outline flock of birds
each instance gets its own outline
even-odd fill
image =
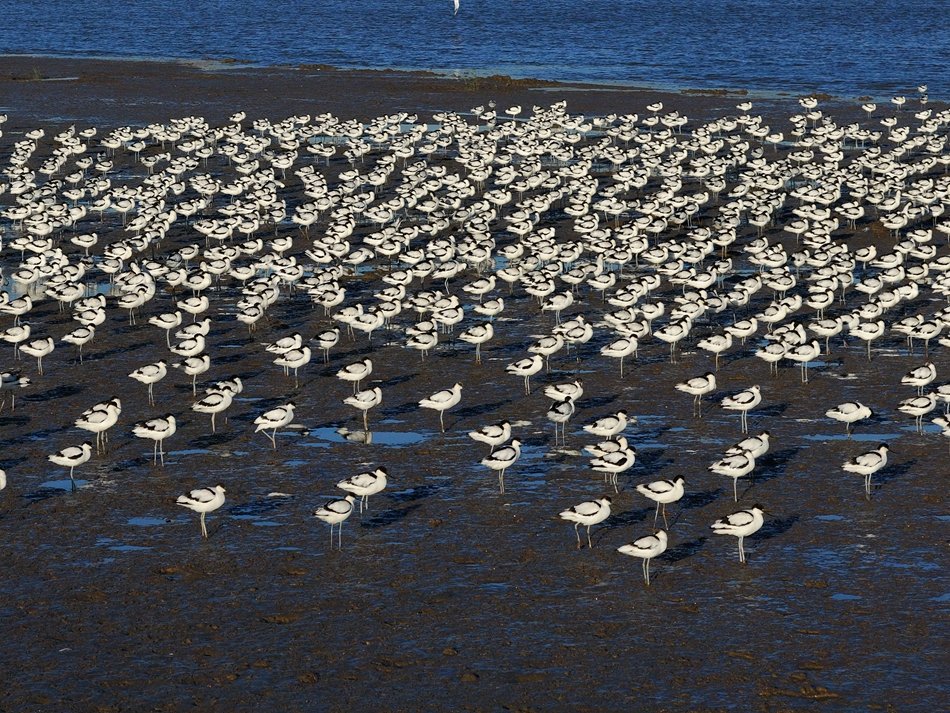
[[[744,102],[734,114],[698,124],[658,103],[637,114],[590,117],[569,113],[565,101],[524,114],[521,107],[476,106],[469,114],[438,112],[428,122],[401,112],[364,123],[325,115],[247,122],[242,112],[220,127],[194,116],[141,127],[67,129],[48,138],[43,128],[28,131],[3,157],[5,283],[0,312],[11,320],[0,332],[14,354],[37,358],[35,379],[46,379],[43,361],[62,343],[74,345],[79,364],[111,322],[145,323],[164,331],[168,355],[127,375],[146,387],[150,407],[172,366],[192,378],[193,412],[209,414],[211,432],[247,385],[237,376],[198,389],[198,380],[215,365],[208,337],[223,322],[240,321],[251,337],[274,305],[306,293],[318,315],[314,336],[281,335],[261,347],[296,385],[316,353],[326,364],[341,339],[378,334],[426,358],[435,350],[473,344],[476,364],[498,335],[511,331],[509,302],[531,296],[525,319],[554,325],[524,345],[527,354],[505,368],[531,395],[531,377],[550,370],[554,354],[575,352],[572,364],[614,358],[624,379],[624,363],[657,338],[676,363],[686,343],[712,355],[712,370],[674,385],[693,400],[693,416],[701,419],[723,361],[752,353],[777,373],[783,359],[800,365],[802,384],[809,383],[808,365],[832,353],[832,339],[865,341],[867,359],[873,359],[872,343],[896,332],[912,354],[915,341],[949,346],[950,306],[928,311],[926,296],[950,297],[950,254],[938,254],[941,233],[950,241],[950,220],[941,219],[950,201],[949,110],[933,111],[921,86],[917,112],[902,111],[874,122],[875,104],[863,105],[869,121],[839,125],[808,96],[786,130],[771,127]],[[619,493],[618,477],[635,466],[637,453],[623,432],[637,420],[621,409],[583,427],[601,442],[588,446],[591,468]],[[721,408],[740,412],[742,439],[708,469],[734,480],[750,475],[769,448],[770,432],[748,435],[748,416],[764,399],[759,385],[722,397]],[[66,446],[48,459],[72,473],[108,446],[108,434],[122,416],[122,401],[114,396],[77,416],[75,426],[96,435],[95,443]],[[650,561],[669,546],[666,506],[683,498],[687,481],[683,476],[636,486],[663,517],[665,527],[618,549],[642,560],[647,585]],[[357,505],[387,487],[387,471],[380,467],[339,482],[346,495],[313,513],[338,531]],[[480,463],[497,474],[502,494],[505,473],[519,461],[522,443],[506,420],[469,433],[492,450]],[[942,401],[950,411],[950,383],[925,392],[937,374],[929,360],[903,377],[918,393],[897,405],[918,424]],[[342,367],[336,375],[354,386],[344,403],[362,414],[364,440],[370,435],[369,413],[383,402],[382,387],[361,388],[374,372],[371,357]],[[580,379],[545,386],[556,447],[563,442],[585,392]],[[164,464],[165,444],[178,431],[180,412],[148,417],[132,426],[133,435],[153,442],[153,462]],[[743,539],[762,528],[766,511],[757,504],[712,523],[713,532],[736,536],[744,563]],[[588,531],[611,515],[610,497],[565,508],[559,517]],[[296,404],[292,401],[261,413],[253,423],[276,450],[278,432],[294,423]],[[884,444],[843,464],[843,470],[864,475],[868,499],[873,475],[887,464],[888,446]],[[55,301],[79,326],[54,338],[33,316],[44,301]],[[182,495],[176,502],[205,516],[226,502],[221,484]],[[461,382],[420,400],[418,406],[444,414],[462,401]],[[861,402],[829,406],[826,416],[851,427],[873,413]],[[3,373],[0,388],[12,398],[33,381],[14,368]],[[176,296],[174,310],[154,309],[154,297],[170,290]],[[950,437],[950,415],[933,419]],[[121,391],[121,378],[101,388]]]

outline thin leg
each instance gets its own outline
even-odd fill
[[[440,411],[440,422],[441,432],[445,434],[444,421],[444,411]]]
[[[738,478],[734,478],[734,494],[735,502],[738,502],[737,491],[737,482]]]
[[[660,503],[658,500],[657,503],[655,516],[654,525],[654,529],[656,526],[657,521],[659,514],[660,507]]]
[[[577,544],[578,549],[581,549],[581,542],[579,536],[579,530],[578,532],[579,523],[575,523],[575,532],[577,537],[578,545]]]
[[[589,544],[589,548],[593,549],[592,548],[592,544],[590,536],[590,526],[588,526],[587,529],[588,540]]]
[[[203,537],[208,538],[206,527],[205,518],[206,513],[202,511],[200,520],[202,533]]]
[[[740,563],[744,563],[745,559],[743,545],[743,541],[744,537],[740,536],[738,542],[739,551]]]
[[[668,532],[669,528],[665,512],[665,506],[666,504],[664,502],[663,507],[663,513],[665,528]]]

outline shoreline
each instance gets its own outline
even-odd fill
[[[4,104],[0,109],[15,118],[66,122],[96,120],[146,124],[156,120],[156,111],[145,113],[141,106],[166,107],[170,118],[199,111],[222,120],[239,108],[254,110],[254,104],[289,115],[300,113],[301,103],[312,102],[322,111],[355,118],[369,118],[388,111],[405,110],[412,112],[461,111],[493,99],[527,105],[557,101],[561,93],[573,112],[596,115],[643,112],[647,104],[663,101],[668,109],[699,119],[734,113],[736,102],[753,101],[754,111],[770,118],[786,118],[804,94],[727,88],[655,87],[615,83],[584,83],[471,72],[456,74],[422,69],[350,68],[319,64],[261,65],[233,58],[175,59],[59,56],[27,54],[0,56],[0,85],[4,85]],[[815,92],[827,108],[848,115],[859,116],[861,102],[876,100],[867,95],[849,97]]]

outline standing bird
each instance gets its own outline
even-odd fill
[[[459,339],[468,343],[476,345],[476,364],[481,364],[481,355],[480,350],[482,344],[490,340],[493,336],[493,325],[489,322],[471,327],[458,335]]]
[[[842,465],[842,468],[848,472],[857,473],[865,476],[865,482],[866,498],[870,500],[870,488],[871,476],[886,466],[888,456],[889,448],[886,443],[882,443],[877,449],[858,455]]]
[[[443,415],[445,411],[460,403],[462,386],[457,382],[452,388],[440,391],[427,398],[421,400],[418,404],[422,407],[439,411],[440,415],[440,424],[442,432],[445,432]]]
[[[224,504],[226,491],[223,485],[218,484],[211,488],[204,488],[193,490],[189,493],[181,495],[177,498],[176,503],[201,514],[200,522],[203,537],[208,538],[205,520],[206,513],[216,510]]]
[[[380,404],[382,400],[382,394],[380,386],[373,389],[361,391],[343,400],[343,403],[363,411],[364,431],[368,432],[368,410]]]
[[[749,388],[734,395],[724,398],[721,404],[722,408],[729,410],[737,410],[741,412],[741,433],[748,433],[748,427],[747,412],[761,403],[761,396],[760,387],[757,385]]]
[[[333,500],[328,502],[323,506],[314,511],[314,516],[330,525],[330,542],[332,551],[332,537],[334,525],[339,525],[338,532],[338,550],[342,550],[342,524],[352,513],[354,506],[355,499],[354,495],[350,494],[341,499]]]
[[[626,410],[619,410],[616,415],[612,415],[601,418],[591,424],[586,425],[582,428],[587,433],[604,438],[610,438],[622,432],[629,423],[636,423],[636,418],[628,420]]]
[[[157,462],[160,455],[162,466],[164,466],[164,460],[163,441],[168,437],[173,436],[177,429],[176,418],[171,414],[167,414],[163,417],[159,417],[135,424],[132,430],[134,435],[140,438],[146,438],[154,440],[153,455],[153,464]]]
[[[360,497],[360,513],[363,513],[364,505],[368,511],[368,497],[385,489],[387,485],[388,472],[385,468],[381,467],[373,471],[358,474],[345,479],[337,483],[337,487]]]
[[[467,435],[472,439],[489,445],[492,449],[490,454],[494,452],[494,448],[508,441],[511,436],[511,425],[509,421],[505,420],[497,424],[488,425],[471,432]]]
[[[544,359],[542,355],[537,354],[533,357],[522,359],[506,366],[506,372],[512,375],[524,377],[526,395],[530,395],[530,377],[539,372],[544,365]]]
[[[846,431],[848,439],[851,439],[851,433],[850,428],[851,424],[867,418],[873,417],[874,414],[870,408],[858,402],[846,402],[835,407],[829,410],[825,413],[826,416],[835,420],[846,424]]]
[[[371,359],[367,358],[361,361],[351,364],[344,367],[337,372],[336,376],[343,380],[353,382],[354,395],[358,391],[362,380],[369,377],[373,370],[373,365]]]
[[[755,505],[751,509],[738,511],[716,521],[711,527],[716,534],[732,535],[738,537],[739,560],[741,564],[746,562],[743,545],[744,537],[755,533],[763,526],[764,520],[763,516],[765,512],[759,505]]]
[[[499,473],[499,481],[500,491],[503,495],[505,491],[504,482],[504,476],[506,469],[510,467],[520,458],[521,452],[520,447],[521,441],[517,439],[513,439],[510,444],[504,446],[499,449],[480,461],[481,464]]]
[[[96,434],[96,441],[97,453],[101,448],[104,452],[107,439],[107,431],[116,424],[122,409],[121,402],[118,398],[114,398],[109,401],[97,404],[83,413],[74,423],[78,428],[92,432]]]
[[[718,461],[709,466],[708,469],[713,472],[722,475],[728,476],[734,478],[734,499],[738,503],[737,488],[737,479],[751,473],[755,466],[755,460],[749,451],[743,451],[737,454],[728,454]]]
[[[19,377],[19,371],[0,373],[0,392],[12,391],[11,396],[12,402],[11,411],[15,411],[15,398],[16,392],[21,388],[25,388],[31,385],[31,380],[26,377]],[[5,404],[6,397],[4,394],[2,403],[0,403],[0,411]]]
[[[153,393],[153,385],[165,377],[167,373],[167,364],[163,359],[158,362],[141,367],[128,375],[130,377],[148,386],[148,401],[149,405],[154,405],[155,401]]]
[[[590,536],[590,527],[604,521],[610,515],[611,498],[605,497],[595,501],[586,501],[560,512],[559,517],[564,520],[575,523],[575,532],[577,536],[577,545],[580,550],[582,546],[578,529],[579,525],[584,525],[587,529],[589,548],[593,548]]]
[[[37,339],[21,345],[19,350],[38,359],[38,372],[41,376],[44,374],[42,366],[42,358],[52,352],[55,346],[52,336],[47,338]]]
[[[701,376],[692,378],[675,385],[676,389],[694,396],[693,407],[693,415],[702,418],[702,397],[707,394],[715,390],[717,384],[715,375],[712,372],[708,372]]]
[[[668,536],[665,531],[660,530],[654,535],[650,535],[640,538],[629,544],[619,547],[617,551],[624,555],[639,557],[643,559],[643,570],[646,586],[650,585],[649,567],[651,559],[661,554],[667,549],[668,541]]]
[[[72,490],[76,491],[76,484],[74,478],[74,468],[86,463],[90,459],[92,450],[92,444],[85,442],[79,446],[69,446],[52,455],[48,456],[48,459],[55,464],[65,467],[68,467]]]
[[[291,423],[294,416],[295,405],[292,401],[287,404],[267,411],[257,418],[254,422],[257,427],[255,432],[264,431],[266,436],[272,441],[273,448],[276,450],[276,433],[278,429]],[[273,430],[271,434],[266,433],[269,430]]]
[[[547,418],[554,423],[555,429],[555,447],[557,447],[558,441],[558,426],[560,423],[561,429],[561,441],[562,445],[566,445],[566,425],[575,412],[575,406],[572,399],[569,397],[563,401],[554,403],[547,413]]]
[[[215,422],[216,414],[224,411],[232,404],[234,393],[227,389],[223,389],[219,390],[215,389],[208,392],[207,395],[192,405],[192,410],[201,413],[211,413],[212,434],[216,432]]]
[[[635,486],[638,492],[657,503],[654,524],[655,528],[661,505],[664,519],[665,529],[669,529],[665,511],[666,504],[675,502],[682,498],[684,494],[685,479],[681,476],[677,476],[674,480],[661,480]]]

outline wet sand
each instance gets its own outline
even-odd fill
[[[689,343],[672,366],[665,343],[648,339],[622,381],[615,361],[598,355],[610,332],[601,326],[576,358],[559,353],[528,395],[503,369],[554,322],[519,285],[507,305],[478,367],[472,346],[443,344],[424,363],[396,329],[339,343],[326,367],[314,359],[295,387],[260,344],[296,331],[308,336],[332,324],[304,293],[279,300],[252,339],[232,315],[238,289],[231,283],[212,296],[211,370],[200,383],[240,375],[247,387],[215,436],[205,415],[191,413],[191,379],[174,372],[155,386],[157,406],[147,405],[146,388],[125,375],[168,354],[162,333],[144,318],[173,308],[172,295],[159,293],[134,327],[114,303],[80,367],[74,349],[58,342],[39,377],[29,356],[20,367],[35,383],[0,413],[0,461],[10,483],[0,494],[0,557],[6,581],[0,613],[5,640],[0,710],[132,711],[149,710],[413,711],[418,710],[901,711],[942,709],[950,698],[945,679],[950,592],[945,440],[931,428],[921,437],[895,405],[912,392],[899,379],[924,356],[907,354],[903,336],[887,333],[868,363],[862,342],[832,339],[832,355],[811,368],[809,385],[789,366],[773,378],[750,344],[729,350],[703,420],[690,418],[690,398],[672,384],[712,368],[712,358]],[[463,111],[494,98],[502,108],[567,100],[572,113],[641,112],[654,100],[699,120],[733,112],[741,97],[703,97],[593,88],[466,87],[451,79],[389,73],[237,68],[215,71],[186,65],[2,58],[4,158],[21,131],[43,125],[48,137],[65,126],[143,124],[198,113],[216,126],[241,109],[250,119],[329,111],[345,119],[397,112]],[[740,508],[760,503],[770,511],[764,528],[746,542],[748,566],[738,564],[735,538],[713,536],[709,524],[734,510],[731,481],[705,469],[739,438],[739,417],[715,407],[720,397],[755,383],[762,385],[763,404],[749,415],[752,433],[765,427],[777,438],[749,481],[739,480]],[[681,474],[690,483],[681,507],[671,506],[670,550],[653,562],[652,587],[644,588],[639,564],[614,549],[651,531],[653,508],[632,485]],[[640,420],[626,432],[639,457],[613,495],[579,450],[592,441],[579,427],[621,407]],[[108,452],[76,470],[85,487],[70,494],[66,472],[45,457],[88,436],[71,424],[84,409],[115,394],[125,407]],[[389,488],[343,526],[343,552],[330,552],[327,527],[310,516],[343,477],[382,464],[393,474]],[[341,403],[352,387],[333,376],[338,368],[369,355],[385,402],[369,413],[373,444],[347,442],[336,429],[362,427],[357,412]],[[526,446],[500,496],[494,475],[478,464],[488,449],[466,437],[467,430],[507,417]],[[562,449],[555,447],[542,386],[583,377],[585,392]],[[614,497],[614,516],[593,530],[594,549],[576,550],[572,527],[556,518],[560,509],[607,493]],[[180,416],[180,431],[168,441],[165,468],[151,465],[151,443],[131,437],[131,423],[168,411]],[[227,505],[207,517],[211,538],[201,539],[197,515],[173,504],[178,493],[219,482],[229,488]],[[893,455],[866,502],[860,476],[843,473],[840,463],[883,440]],[[278,451],[252,429],[254,417],[292,398],[300,429],[278,433]],[[849,399],[865,401],[879,414],[849,441],[823,411]],[[417,408],[417,401],[457,381],[464,385],[462,404],[446,413],[447,434],[439,434],[437,413]],[[58,339],[76,324],[46,299],[31,312],[31,322]],[[387,266],[377,265],[347,281],[347,303],[368,302]],[[584,290],[569,312],[594,318],[605,310],[599,294]],[[927,295],[888,314],[887,320],[944,306]],[[163,245],[164,253],[201,239],[179,224]],[[115,213],[99,228],[102,244],[126,236]],[[930,352],[943,382],[950,367],[944,348]],[[852,248],[887,237],[864,232],[847,237]],[[700,329],[699,338],[732,321],[725,312]],[[1,255],[6,275],[20,256],[7,247]],[[0,369],[12,368],[12,347],[3,345]],[[449,282],[454,294],[474,276],[470,272]],[[145,176],[127,157],[117,171]],[[759,311],[771,298],[760,292],[749,309]],[[796,102],[761,109],[792,114]],[[768,235],[793,249],[793,235]],[[866,300],[851,290],[847,308]]]

